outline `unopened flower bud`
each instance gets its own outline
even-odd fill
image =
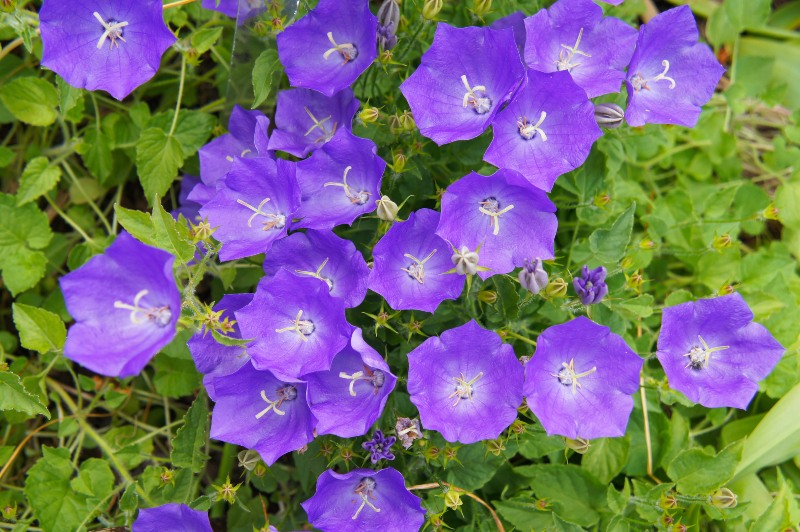
[[[499,439],[486,441],[485,444],[488,452],[495,456],[499,456],[507,449],[501,437]]]
[[[498,296],[496,291],[492,290],[482,290],[478,292],[477,297],[478,300],[484,303],[490,304],[494,304],[497,300]]]
[[[400,115],[399,119],[401,127],[406,131],[410,132],[416,130],[416,124],[412,114],[410,111],[406,111]]]
[[[445,502],[445,506],[453,510],[457,510],[463,503],[460,493],[453,490],[449,490],[444,496]]]
[[[174,472],[167,467],[163,467],[161,471],[159,479],[162,485],[170,484],[174,486]]]
[[[12,520],[16,518],[17,512],[17,506],[15,502],[13,505],[11,504],[6,505],[2,510],[2,515],[4,519],[8,520]]]
[[[655,243],[654,241],[648,238],[647,238],[640,240],[639,245],[640,249],[646,250],[650,250],[654,248],[656,244]]]
[[[779,220],[779,210],[775,206],[775,205],[771,203],[762,211],[762,214],[765,219],[772,220]]]
[[[405,167],[407,159],[403,153],[397,153],[393,154],[393,161],[392,168],[396,174],[402,173]]]
[[[378,59],[380,63],[386,65],[391,63],[393,59],[393,54],[391,50],[384,50],[379,54]]]
[[[712,242],[712,248],[719,250],[731,247],[732,243],[732,239],[730,234],[726,233],[718,236],[716,234]]]
[[[575,439],[565,438],[566,447],[571,449],[580,454],[585,454],[589,449],[591,445],[590,441],[586,439],[580,438]]]
[[[400,121],[400,115],[394,114],[389,116],[388,121],[389,130],[393,134],[398,134],[403,132],[403,127]]]
[[[393,48],[397,43],[396,33],[399,27],[400,19],[400,9],[396,0],[384,0],[379,9],[377,14],[378,22],[378,43],[382,49],[387,51]]]
[[[659,501],[659,505],[660,507],[668,510],[678,508],[678,502],[676,493],[673,490],[662,495]]]
[[[378,200],[376,200],[377,208],[376,212],[379,219],[390,222],[395,221],[399,210],[397,204],[391,200],[388,196],[384,195]]]
[[[546,287],[544,291],[546,297],[551,298],[561,298],[566,296],[568,287],[568,283],[564,279],[559,277],[550,282]]]
[[[373,123],[377,121],[380,117],[380,110],[375,107],[367,107],[360,111],[358,116],[362,123]]]
[[[595,104],[594,113],[597,124],[601,127],[608,129],[613,129],[618,127],[624,122],[624,110],[618,105],[611,103],[602,103],[598,104]]]
[[[726,283],[718,290],[718,295],[728,295],[733,293],[736,291],[736,287],[734,284]]]
[[[422,13],[423,17],[429,20],[434,20],[443,7],[443,0],[425,0],[423,7]]]
[[[440,453],[440,449],[437,447],[432,445],[425,448],[423,454],[426,460],[433,460],[437,459]]]
[[[601,208],[607,206],[612,200],[611,196],[606,191],[595,196],[593,200],[593,204],[597,207]]]
[[[266,474],[267,470],[268,470],[266,465],[261,461],[259,461],[256,465],[253,471],[253,473],[256,477],[261,478]]]
[[[711,495],[710,502],[714,507],[727,509],[736,507],[738,503],[736,494],[727,488],[721,488]]]
[[[488,14],[491,10],[492,6],[492,0],[473,0],[473,4],[472,11],[475,15],[479,17],[483,17]]]
[[[523,269],[519,272],[518,277],[521,286],[536,295],[547,286],[549,278],[547,272],[543,269],[541,261],[535,258],[532,262],[525,258]]]
[[[237,457],[239,461],[239,466],[249,471],[253,471],[260,460],[260,456],[257,451],[251,450],[244,450],[238,453]]]
[[[462,246],[460,250],[456,250],[451,257],[451,261],[455,264],[456,273],[460,275],[475,275],[478,270],[478,263],[479,257],[477,252],[470,251],[466,246]]]

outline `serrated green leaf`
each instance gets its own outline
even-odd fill
[[[3,270],[3,281],[10,292],[15,295],[34,287],[44,276],[46,272],[47,260],[46,256],[41,251],[33,251],[27,248],[19,248],[14,254],[0,260],[0,264]]]
[[[755,532],[770,530],[780,530],[793,529],[800,519],[800,510],[793,490],[791,486],[783,477],[779,471],[778,476],[778,482],[780,487],[772,502],[767,508],[750,527],[750,531]]]
[[[599,261],[606,264],[617,263],[624,255],[631,237],[636,204],[634,203],[616,219],[610,229],[597,229],[590,235],[589,240],[590,248]]]
[[[113,158],[111,146],[111,139],[100,130],[91,127],[85,134],[83,139],[88,147],[81,154],[84,162],[89,169],[96,178],[103,182],[109,177],[113,168]]]
[[[154,237],[153,231],[154,231],[151,217],[148,213],[122,207],[118,203],[114,207],[118,222],[134,237],[146,244],[156,246],[158,241]]]
[[[618,438],[602,438],[591,441],[591,445],[589,449],[584,455],[581,462],[582,467],[591,473],[603,483],[608,483],[621,472],[627,461],[628,453],[630,446],[630,442],[628,437],[620,437]]]
[[[0,99],[13,116],[24,123],[36,126],[47,126],[53,124],[57,118],[58,94],[52,84],[42,79],[31,77],[19,77],[0,85]]]
[[[205,394],[201,393],[194,401],[184,417],[184,424],[177,432],[172,441],[172,449],[170,460],[174,466],[188,468],[197,473],[201,472],[205,463],[210,457],[203,453],[202,450],[208,438],[209,424],[209,413]]]
[[[141,183],[148,201],[152,204],[156,197],[161,197],[168,191],[180,168],[183,164],[184,156],[181,144],[175,136],[169,136],[164,130],[157,128],[149,128],[143,131],[136,145],[136,163]]]
[[[667,468],[667,473],[671,480],[676,481],[678,492],[688,495],[707,495],[724,486],[732,479],[742,454],[742,441],[727,446],[716,455],[701,448],[693,448],[685,450],[676,456]]]
[[[169,357],[162,354],[154,359],[152,364],[155,369],[155,375],[153,380],[157,393],[173,398],[178,398],[193,394],[201,384],[201,376],[197,371],[193,361]]]
[[[46,157],[36,157],[27,164],[20,178],[20,182],[19,189],[17,193],[17,204],[21,206],[38,198],[53,189],[57,184],[61,176],[61,170],[56,166],[52,166]]]
[[[253,110],[263,103],[269,96],[280,73],[280,63],[276,49],[268,48],[262,52],[256,60],[253,69],[252,80],[254,92],[254,101],[252,106]]]
[[[548,526],[552,525],[552,512],[548,510],[540,510],[534,505],[535,499],[531,496],[520,496],[502,501],[493,501],[492,505],[499,514],[507,521],[516,527],[520,530],[544,530]]]
[[[766,23],[770,13],[771,0],[725,0],[709,17],[706,31],[710,42],[716,46],[726,43],[731,43],[748,27],[752,28],[760,26]]]
[[[112,491],[114,483],[114,476],[105,460],[94,458],[89,458],[82,462],[78,475],[70,481],[70,486],[74,491],[91,497],[102,498]]]
[[[652,295],[648,294],[643,294],[634,298],[619,302],[619,307],[631,313],[636,317],[647,318],[653,314],[654,299]]]
[[[606,488],[586,470],[574,465],[548,464],[516,467],[515,471],[520,474],[531,478],[531,487],[538,498],[546,499],[556,513],[581,526],[590,527],[596,524],[600,518],[600,510],[606,508]]]
[[[209,50],[218,41],[222,34],[223,27],[213,27],[211,28],[204,28],[197,31],[191,36],[191,42],[192,46],[196,51],[198,55],[202,54]]]
[[[19,333],[22,346],[28,349],[43,353],[62,350],[66,336],[66,329],[63,322],[59,316],[46,310],[19,303],[13,303],[13,321]]]
[[[152,223],[159,246],[177,257],[181,262],[186,263],[190,262],[194,257],[196,248],[190,237],[186,223],[178,223],[163,207],[160,202],[156,201],[151,218]]]
[[[216,119],[213,115],[197,111],[187,110],[181,110],[173,136],[177,139],[181,146],[183,157],[187,158],[195,154],[207,141],[211,135]],[[165,130],[169,130],[173,121],[174,111],[170,111],[156,115],[151,119],[148,125],[152,128],[159,128]]]
[[[0,372],[0,411],[13,411],[22,413],[32,417],[36,415],[43,415],[49,420],[51,416],[49,411],[37,395],[29,393],[23,385],[19,376],[10,372]]]

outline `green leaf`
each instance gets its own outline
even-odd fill
[[[253,70],[252,79],[254,94],[254,101],[252,107],[253,110],[263,103],[269,96],[280,74],[280,63],[276,49],[272,48],[268,48],[262,52],[256,60]]]
[[[180,143],[184,159],[192,156],[206,143],[212,132],[216,119],[213,115],[191,110],[181,110],[173,136]],[[171,126],[175,112],[171,110],[153,117],[148,126],[168,130]]]
[[[94,176],[103,182],[110,176],[113,168],[113,158],[111,144],[111,139],[101,131],[95,128],[91,128],[85,132],[83,141],[87,146],[81,153],[84,162]]]
[[[152,364],[155,369],[155,375],[153,379],[156,390],[159,394],[165,395],[172,398],[178,398],[193,394],[201,384],[201,376],[197,371],[193,361],[174,358],[162,354],[154,359]]]
[[[113,493],[114,476],[107,462],[99,459],[88,459],[83,462],[78,472],[78,477],[73,479],[74,467],[67,448],[52,448],[44,446],[42,450],[44,454],[28,472],[24,490],[34,514],[43,530],[85,530],[84,523],[90,523],[93,516],[102,511],[102,504]]]
[[[29,393],[23,385],[19,376],[10,372],[0,372],[0,411],[6,411],[11,410],[25,414],[31,417],[42,414],[49,420],[51,416],[49,411],[37,395]]]
[[[559,532],[584,532],[584,528],[572,523],[565,520],[560,517],[555,512],[552,515],[553,522],[551,527],[547,529],[548,531]]]
[[[139,173],[139,177],[149,203],[154,203],[156,197],[162,197],[169,189],[180,168],[183,164],[184,158],[183,150],[177,138],[170,136],[160,128],[149,128],[143,131],[136,145],[136,163]]]
[[[610,229],[597,229],[589,237],[590,248],[600,262],[608,264],[618,262],[624,255],[631,236],[634,218],[636,204],[634,202],[630,207],[619,216]]]
[[[458,458],[461,463],[453,463],[447,467],[447,481],[461,488],[468,490],[477,490],[484,486],[495,474],[502,463],[503,459],[487,453],[483,444],[477,443],[460,447],[458,451]]]
[[[47,260],[46,256],[41,251],[32,251],[27,248],[21,248],[12,255],[0,260],[0,264],[3,270],[3,281],[5,285],[14,296],[35,286],[44,276],[46,272]]]
[[[757,27],[766,23],[770,13],[771,0],[725,0],[709,17],[707,28],[707,34],[710,42],[716,46],[726,43],[732,43],[747,28]]]
[[[581,462],[581,466],[592,474],[603,483],[608,483],[621,472],[627,461],[628,453],[630,446],[630,442],[628,437],[621,437],[617,438],[604,438],[592,440],[589,449],[584,455]]]
[[[622,301],[618,305],[620,308],[633,314],[634,316],[644,318],[650,317],[653,313],[654,299],[652,295],[648,294],[643,294],[634,298]]]
[[[778,481],[780,488],[772,502],[769,506],[750,527],[751,532],[757,532],[769,530],[780,530],[793,529],[800,519],[800,509],[796,500],[794,492],[791,486],[778,471]]]
[[[59,98],[59,106],[61,115],[75,122],[79,122],[82,117],[82,113],[84,109],[84,102],[83,89],[71,86],[65,82],[61,76],[56,76],[56,82]]]
[[[209,413],[205,395],[201,393],[195,400],[184,417],[184,424],[177,432],[172,442],[172,449],[170,460],[174,466],[188,468],[197,473],[201,472],[205,463],[210,457],[203,453],[202,450],[208,438],[209,426]]]
[[[536,508],[534,503],[535,499],[531,496],[519,496],[503,501],[493,501],[492,505],[499,514],[507,521],[520,530],[544,530],[553,523],[552,512]]]
[[[140,211],[127,209],[116,204],[115,211],[120,224],[133,236],[144,243],[167,251],[176,256],[181,262],[186,263],[193,259],[196,249],[189,234],[188,226],[175,220],[168,214],[158,201],[154,205],[152,216]]]
[[[45,194],[56,186],[61,176],[61,170],[56,166],[52,166],[46,157],[36,157],[27,164],[20,179],[20,185],[17,194],[17,204],[21,206],[34,200]]]
[[[14,160],[16,155],[14,151],[9,148],[5,146],[0,146],[0,168],[4,168],[10,165]]]
[[[196,31],[191,37],[191,42],[192,46],[196,51],[198,55],[202,54],[209,50],[218,41],[222,34],[223,27],[213,27],[211,28],[206,28]]]
[[[800,230],[800,183],[794,182],[789,182],[782,185],[776,190],[775,197],[775,205],[779,211],[779,217],[782,223],[791,228],[796,230]]]
[[[688,495],[707,495],[724,486],[732,479],[742,454],[742,441],[727,446],[716,455],[702,448],[693,448],[682,451],[667,467],[667,474],[677,485],[677,489],[680,493]]]
[[[19,333],[22,346],[28,349],[43,353],[62,350],[66,336],[66,329],[62,320],[58,315],[43,309],[18,303],[13,303],[13,321]]]
[[[596,524],[600,519],[599,511],[606,507],[606,488],[590,473],[582,468],[574,465],[548,464],[533,465],[516,467],[515,471],[520,474],[531,478],[531,487],[538,498],[547,499],[556,513],[581,526],[590,527]]]
[[[744,447],[741,458],[735,473],[734,479],[738,479],[748,474],[785,461],[797,455],[800,448],[800,418],[797,414],[800,409],[800,384],[798,384],[771,408],[745,441]]]
[[[57,118],[58,94],[52,84],[42,79],[31,77],[19,77],[3,84],[0,88],[0,100],[15,118],[25,123],[36,126],[47,126],[53,124]]]

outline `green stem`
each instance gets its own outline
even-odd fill
[[[179,89],[176,106],[175,112],[169,135],[170,137],[174,134],[177,124],[179,116],[180,108],[182,100],[185,82],[186,72],[186,57],[182,53],[181,58],[181,71],[180,76]]]
[[[60,209],[52,199],[46,194],[44,197],[57,214],[63,219],[77,232],[83,237],[85,241],[89,243],[93,246],[99,249],[100,246],[89,236],[84,232],[82,228]]]

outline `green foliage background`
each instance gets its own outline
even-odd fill
[[[234,102],[273,115],[277,90],[288,87],[274,48],[275,27],[292,20],[281,10],[242,26],[195,3],[165,10],[165,19],[179,37],[156,77],[123,102],[72,87],[39,66],[38,1],[3,1],[0,28],[0,304],[0,529],[78,530],[130,525],[138,508],[178,501],[209,511],[217,529],[260,531],[269,522],[286,531],[306,525],[299,503],[312,495],[317,476],[328,467],[346,470],[368,463],[360,439],[318,438],[302,453],[292,453],[271,467],[237,460],[237,447],[208,440],[210,408],[185,343],[193,330],[199,302],[217,302],[223,293],[253,291],[261,275],[260,257],[220,265],[213,257],[188,267],[195,250],[189,229],[171,219],[180,174],[198,174],[197,149],[222,132]],[[668,530],[680,523],[698,530],[780,530],[798,526],[800,482],[800,365],[798,361],[800,217],[800,0],[696,0],[690,3],[705,35],[729,70],[695,128],[652,126],[605,131],[583,167],[559,179],[551,197],[560,208],[555,260],[546,265],[551,278],[568,282],[583,263],[608,267],[610,296],[592,309],[591,319],[610,327],[648,360],[626,437],[592,441],[588,450],[546,434],[527,410],[499,441],[457,446],[431,432],[391,463],[414,485],[437,484],[419,491],[432,525],[462,530],[496,530],[493,510],[507,530]],[[123,227],[145,242],[168,250],[178,257],[178,276],[189,304],[182,323],[186,328],[138,377],[122,380],[96,377],[60,356],[70,319],[56,280],[102,251]],[[787,352],[747,411],[702,408],[670,389],[653,355],[663,306],[734,291],[740,292]],[[402,0],[403,20],[392,57],[376,62],[353,86],[363,105],[381,109],[378,122],[356,124],[355,134],[373,139],[390,165],[382,190],[398,202],[409,198],[400,214],[423,207],[436,208],[443,188],[469,171],[491,172],[481,159],[491,134],[439,148],[407,126],[407,105],[397,89],[431,41],[436,24],[421,19],[422,0]],[[570,290],[561,297],[532,297],[510,275],[474,281],[458,301],[444,303],[435,314],[390,311],[375,293],[347,314],[402,378],[406,373],[405,355],[427,337],[475,319],[504,336],[520,356],[532,354],[538,332],[584,311]],[[473,2],[448,1],[438,18],[454,25],[487,24],[518,9],[530,14],[552,2],[541,0],[501,0],[482,21],[469,11]],[[354,241],[366,257],[388,226],[372,216],[336,232]],[[416,415],[401,380],[377,426],[391,433],[396,417]],[[608,13],[636,24],[668,3],[628,0]],[[735,508],[711,496],[723,487],[739,496]],[[218,496],[228,478],[239,487],[232,504]]]

